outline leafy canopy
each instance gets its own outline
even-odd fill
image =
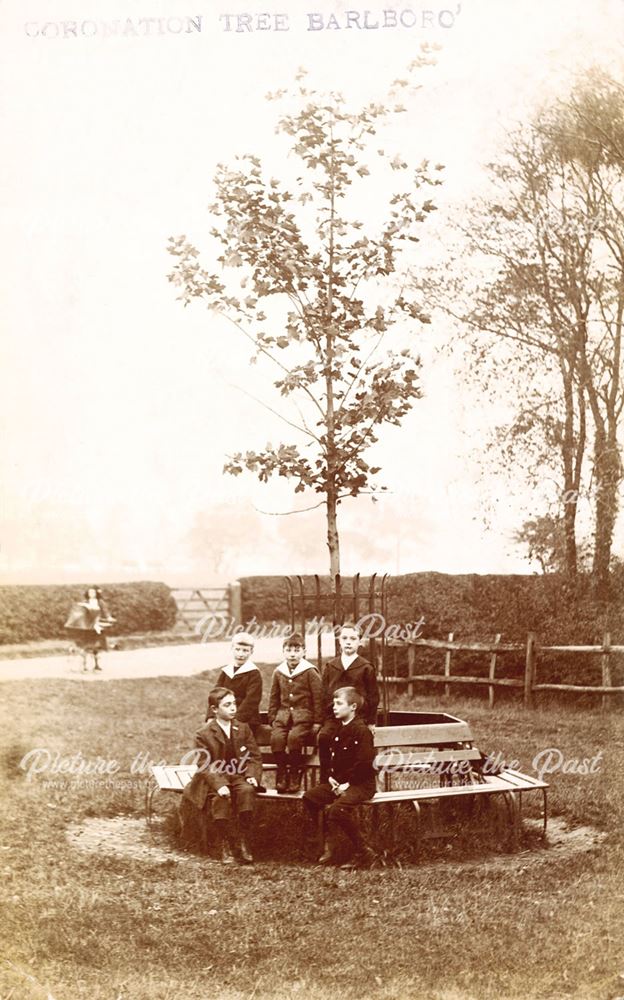
[[[418,239],[418,229],[435,207],[425,191],[441,183],[438,171],[425,160],[410,172],[406,160],[379,148],[379,127],[406,110],[398,94],[410,94],[412,72],[434,61],[427,46],[404,79],[395,81],[386,104],[370,103],[351,113],[341,93],[321,94],[306,88],[300,71],[294,95],[281,90],[267,99],[293,101],[294,107],[279,118],[277,131],[289,137],[291,158],[295,164],[292,181],[268,176],[258,156],[240,155],[232,166],[218,165],[214,181],[216,193],[210,209],[220,274],[201,267],[197,250],[184,235],[170,239],[168,249],[176,261],[169,279],[180,288],[179,298],[187,305],[198,298],[235,325],[253,346],[252,362],[264,355],[280,370],[274,386],[298,413],[292,419],[279,415],[306,440],[304,444],[282,443],[230,456],[223,471],[238,475],[246,468],[265,482],[274,474],[296,480],[295,492],[309,489],[328,496],[328,503],[376,489],[371,479],[381,470],[365,460],[364,451],[377,441],[377,429],[383,424],[398,425],[421,393],[418,382],[419,358],[409,346],[380,349],[395,324],[408,337],[414,324],[430,322],[417,297],[405,290],[405,282],[388,281],[399,272],[402,251]],[[354,206],[372,217],[368,225],[352,217]]]

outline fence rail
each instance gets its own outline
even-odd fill
[[[594,646],[582,645],[540,645],[534,632],[528,632],[526,644],[502,643],[500,633],[490,642],[457,641],[452,631],[446,640],[428,639],[392,640],[387,644],[391,648],[407,648],[407,676],[390,676],[384,673],[386,683],[407,685],[407,694],[413,696],[416,682],[423,682],[444,685],[445,695],[449,695],[451,685],[463,685],[488,688],[488,704],[493,708],[496,687],[519,688],[523,690],[523,699],[526,707],[534,706],[536,693],[546,691],[559,691],[602,694],[602,708],[606,707],[611,696],[624,693],[624,687],[612,684],[611,656],[624,654],[624,645],[611,645],[609,632],[604,635],[602,644]],[[601,677],[602,683],[594,685],[563,683],[538,683],[537,678],[538,661],[542,655],[551,653],[590,654],[600,656]],[[489,655],[487,676],[460,676],[451,674],[452,656],[454,652],[477,652]],[[500,653],[524,652],[525,665],[523,678],[506,678],[496,677],[497,658]],[[417,673],[417,648],[425,648],[444,651],[443,674]]]

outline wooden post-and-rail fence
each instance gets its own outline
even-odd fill
[[[534,632],[528,632],[526,645],[502,643],[500,633],[490,642],[458,642],[451,631],[446,640],[424,639],[413,639],[406,641],[389,641],[390,648],[407,648],[407,676],[384,676],[387,683],[406,685],[408,695],[413,696],[416,682],[426,682],[444,685],[444,693],[448,697],[451,685],[487,686],[489,707],[494,707],[496,687],[522,689],[525,707],[533,707],[537,693],[544,691],[561,691],[598,694],[602,695],[602,708],[606,707],[610,696],[624,693],[624,686],[613,686],[611,671],[611,659],[613,655],[624,654],[624,645],[611,645],[610,634],[604,634],[602,645],[594,646],[540,646]],[[538,683],[537,676],[538,657],[545,653],[592,654],[600,657],[601,675],[601,685],[561,683]],[[489,654],[488,675],[479,677],[451,675],[451,660],[453,652],[476,652]],[[524,678],[496,677],[497,656],[504,652],[525,652]],[[416,664],[418,648],[438,649],[444,652],[443,674],[418,673]]]

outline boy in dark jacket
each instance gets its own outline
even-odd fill
[[[249,836],[256,793],[262,776],[262,758],[251,729],[247,724],[236,722],[236,701],[232,692],[223,687],[216,687],[209,693],[208,714],[210,719],[196,734],[196,747],[202,751],[198,756],[198,770],[182,794],[199,809],[203,809],[208,802],[218,835],[219,859],[228,865],[234,861],[231,849],[233,845],[242,863],[252,863],[253,859],[249,844]],[[238,843],[232,826],[233,813],[237,815],[240,832]]]
[[[326,663],[322,672],[324,721],[318,737],[318,745],[321,783],[327,780],[329,761],[329,749],[340,724],[336,720],[333,709],[333,696],[338,689],[347,686],[354,687],[363,698],[362,710],[359,714],[366,724],[374,731],[380,698],[375,669],[368,661],[359,656],[357,652],[361,637],[359,629],[351,623],[344,623],[340,631],[339,640],[341,655]]]
[[[242,632],[233,636],[232,643],[232,661],[222,669],[216,681],[217,686],[226,688],[234,693],[237,705],[237,721],[247,723],[255,734],[260,722],[259,708],[262,695],[262,675],[250,658],[254,647],[254,638],[250,634]]]
[[[274,671],[268,709],[269,723],[272,727],[271,748],[277,765],[276,786],[278,793],[290,792],[295,793],[300,790],[304,760],[302,752],[305,744],[311,742],[318,732],[322,721],[322,689],[320,676],[314,665],[304,658],[305,647],[303,637],[296,633],[285,639],[283,646],[285,659]]]
[[[373,763],[375,753],[372,733],[367,725],[358,715],[363,706],[363,696],[354,687],[344,687],[335,691],[333,699],[334,712],[338,728],[331,743],[328,779],[305,792],[303,799],[304,805],[311,820],[317,822],[319,811],[326,807],[327,838],[319,864],[335,864],[337,833],[340,828],[351,841],[354,849],[353,860],[344,867],[369,867],[375,860],[375,854],[364,841],[358,824],[356,807],[374,796],[376,789],[376,779]]]

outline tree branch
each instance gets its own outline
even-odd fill
[[[276,416],[291,427],[308,436],[320,444],[319,438],[305,426],[305,422],[302,427],[291,421],[267,404],[262,401],[246,390],[239,386],[230,383],[231,387],[247,396]]]

